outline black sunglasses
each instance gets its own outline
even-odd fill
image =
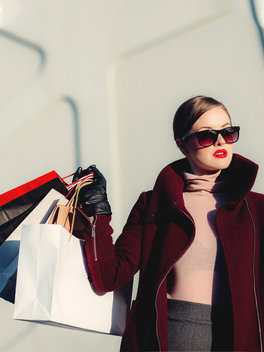
[[[231,127],[227,127],[220,130],[213,130],[215,129],[206,130],[190,133],[185,134],[181,139],[184,141],[188,138],[192,136],[196,136],[198,141],[201,146],[207,147],[213,145],[217,140],[219,133],[223,137],[226,143],[231,144],[236,142],[239,138],[239,133],[240,127],[238,126],[229,126]]]

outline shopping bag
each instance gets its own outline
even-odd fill
[[[85,179],[77,184],[71,197],[67,204],[58,204],[55,208],[51,217],[48,223],[51,224],[58,224],[62,226],[68,231],[72,234],[73,232],[75,222],[79,196],[81,189],[86,186],[91,184],[94,181],[90,178],[91,179]]]
[[[18,260],[19,245],[19,241],[13,240],[15,241],[8,241],[4,242],[0,249],[0,297],[14,304],[15,291],[16,283],[16,276]]]
[[[0,195],[0,246],[14,230],[26,217],[51,189],[54,189],[65,195],[69,192],[68,191],[65,183],[54,170],[31,181]]]
[[[21,233],[22,224],[31,224],[46,223],[52,212],[54,208],[58,202],[62,203],[67,201],[63,195],[55,190],[52,189],[34,209],[22,222],[13,232],[5,242],[0,247],[0,297],[14,304],[16,283],[16,279],[18,259],[19,248]]]
[[[131,294],[131,283],[117,291],[102,294],[96,291],[91,282],[87,279],[89,275],[84,256],[83,241],[73,236],[69,239],[69,232],[60,225],[42,224],[38,225],[23,225],[21,236],[15,304],[14,319],[44,322],[51,324],[58,324],[112,334],[122,335],[125,325],[130,306]]]

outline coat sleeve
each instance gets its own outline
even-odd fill
[[[140,264],[140,258],[144,219],[146,210],[147,198],[147,193],[142,193],[131,211],[126,224],[123,229],[122,233],[114,245],[112,237],[113,230],[109,224],[111,220],[111,216],[103,215],[97,215],[94,225],[86,229],[83,235],[85,240],[85,249],[88,266],[91,275],[92,281],[96,289],[103,292],[111,291],[115,290],[129,281],[130,281],[139,268]]]

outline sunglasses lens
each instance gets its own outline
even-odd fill
[[[227,143],[234,143],[238,140],[239,134],[239,130],[235,127],[232,127],[224,129],[222,133],[221,133],[223,137]]]
[[[215,143],[217,136],[217,135],[208,130],[204,131],[202,131],[198,133],[197,132],[197,137],[200,144],[201,145],[207,147],[205,146],[209,146]]]

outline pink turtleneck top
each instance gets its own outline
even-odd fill
[[[216,174],[199,176],[185,172],[184,174],[185,182],[183,197],[186,208],[194,219],[195,227],[195,236],[193,241],[189,247],[179,260],[175,264],[168,277],[168,298],[200,303],[207,304],[222,304],[222,299],[219,294],[215,295],[215,290],[226,290],[227,277],[226,270],[220,243],[218,238],[215,220],[217,209],[229,200],[227,194],[224,194],[225,182],[216,180],[220,173],[220,171]]]

